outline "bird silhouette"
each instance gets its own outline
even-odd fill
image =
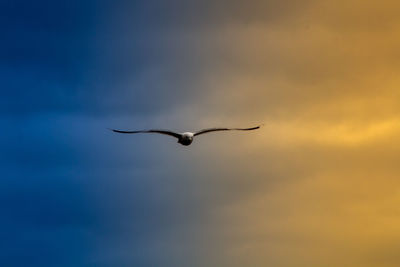
[[[187,132],[179,133],[168,130],[155,129],[145,130],[130,131],[111,129],[113,132],[125,134],[150,133],[155,133],[167,135],[177,138],[179,143],[185,146],[189,146],[193,141],[194,137],[203,134],[220,131],[229,131],[233,130],[242,131],[249,131],[258,129],[262,126],[261,125],[249,128],[210,128],[201,130],[193,133],[194,132]]]

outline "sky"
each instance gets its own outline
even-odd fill
[[[398,162],[400,150],[400,51],[399,1],[341,0],[314,1],[274,0],[224,0],[204,1],[180,0],[116,1],[92,0],[46,1],[1,0],[0,5],[0,68],[1,86],[0,109],[0,213],[0,261],[2,266],[173,266],[380,267],[398,266],[400,262],[400,166]],[[200,136],[188,148],[177,144],[175,139],[159,135],[117,135],[106,128],[132,129],[165,128],[177,131],[193,131],[209,127],[250,127],[262,123],[266,126],[255,132],[217,133]]]

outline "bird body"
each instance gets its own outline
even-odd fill
[[[190,132],[177,133],[172,131],[166,130],[159,130],[153,129],[149,130],[131,131],[126,131],[111,129],[113,132],[126,134],[147,133],[157,133],[172,136],[178,139],[178,143],[179,143],[185,146],[189,146],[193,141],[195,136],[207,133],[219,131],[227,131],[234,130],[247,131],[259,129],[262,126],[255,126],[257,127],[245,128],[212,128],[204,129],[194,133]]]
[[[178,143],[182,144],[182,145],[186,146],[190,145],[193,141],[194,135],[194,133],[189,132],[185,132],[183,133],[182,133],[180,138],[178,139]]]

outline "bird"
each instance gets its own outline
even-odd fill
[[[196,136],[212,132],[223,131],[229,131],[233,130],[244,131],[248,131],[255,130],[261,128],[261,124],[257,126],[248,128],[211,128],[203,129],[199,131],[195,132],[188,132],[178,133],[173,131],[167,130],[155,129],[145,130],[127,131],[123,130],[109,129],[112,131],[116,133],[126,134],[149,133],[155,133],[167,135],[174,137],[178,139],[178,143],[184,146],[189,146],[193,141],[195,136]]]

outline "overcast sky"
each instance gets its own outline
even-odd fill
[[[241,1],[237,0],[197,1],[39,1],[5,0],[0,3],[0,74],[1,80],[0,115],[0,194],[1,228],[0,261],[2,266],[278,266],[286,267],[313,266],[389,267],[399,265],[400,221],[400,166],[398,162],[400,150],[400,45],[399,1],[332,0],[326,1]],[[193,131],[207,127],[249,127],[264,122],[262,130],[245,133],[218,133],[201,136],[189,147],[182,147],[173,138],[155,135],[124,136],[111,133],[107,128],[135,129],[150,128],[167,128],[178,131]]]

